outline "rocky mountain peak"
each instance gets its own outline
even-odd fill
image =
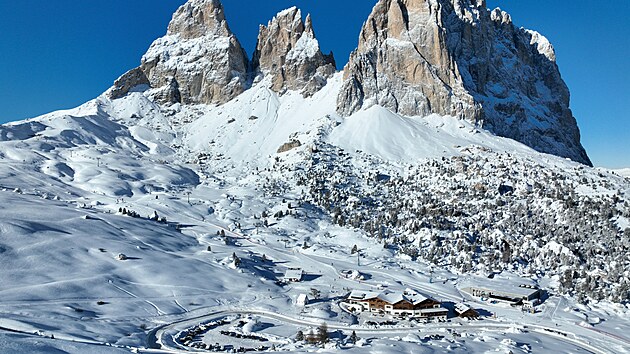
[[[515,27],[509,14],[499,9],[489,11],[484,0],[379,0],[362,28],[358,45],[344,69],[344,81],[337,100],[337,112],[345,117],[376,104],[405,116],[425,116],[433,113],[467,120],[498,135],[519,141],[539,151],[569,158],[587,164],[591,163],[580,142],[580,132],[569,106],[570,95],[556,64],[556,54],[548,40],[537,32]],[[167,35],[155,41],[143,57],[141,65],[122,76],[107,93],[112,98],[121,97],[140,85],[154,101],[164,104],[224,104],[245,91],[253,80],[268,80],[271,89],[281,94],[288,90],[300,91],[306,98],[319,91],[336,70],[333,55],[323,55],[309,15],[303,20],[301,11],[295,6],[280,12],[265,25],[260,26],[257,44],[251,63],[238,40],[229,27],[220,0],[190,0],[178,9],[168,27]]]
[[[240,43],[227,24],[222,4],[219,0],[190,0],[179,8],[174,15],[168,27],[167,35],[155,41],[143,57],[141,66],[128,72],[118,79],[109,93],[110,98],[118,98],[126,95],[129,90],[138,85],[147,85],[151,88],[147,94],[157,102],[164,104],[180,103],[189,104],[221,104],[229,101],[247,89],[249,60]]]
[[[378,104],[394,112],[409,116],[425,116],[432,113],[453,116],[473,122],[499,135],[517,140],[539,151],[570,158],[583,163],[591,164],[581,144],[579,130],[569,107],[569,93],[555,62],[555,53],[550,43],[541,34],[515,27],[509,15],[501,10],[488,11],[484,0],[379,0],[362,28],[357,49],[352,54],[344,70],[344,84],[339,94],[337,112],[346,117],[363,108]]]
[[[173,35],[178,34],[183,38],[195,38],[212,35],[217,36],[229,36],[231,33],[227,24],[223,7],[219,0],[193,0],[187,2],[178,9],[174,15],[168,27],[167,35]]]
[[[313,28],[312,19],[310,14],[311,13],[307,14],[305,21],[305,32],[310,34],[314,37],[315,36]]]
[[[301,90],[304,96],[309,96],[318,91],[326,84],[327,80],[335,71],[335,63],[332,54],[328,55],[322,54],[319,43],[315,37],[312,20],[309,14],[303,22],[301,10],[295,7],[279,12],[266,26],[261,24],[256,48],[252,62],[255,73],[264,76],[271,76],[272,83],[271,88],[278,93],[287,90]]]
[[[226,19],[224,9],[219,0],[189,0],[176,11],[168,27],[167,34],[154,42],[143,57],[141,66],[126,73],[117,80],[108,92],[108,96],[113,99],[125,96],[130,90],[141,85],[149,90],[148,95],[158,103],[167,104],[177,103],[190,104],[222,104],[231,100],[248,88],[252,77],[262,78],[268,75],[271,79],[271,88],[280,94],[287,90],[298,90],[306,97],[312,95],[326,85],[328,79],[336,70],[333,54],[323,55],[315,35],[310,14],[303,21],[300,9],[293,7],[280,12],[265,26],[260,26],[258,41],[251,65],[247,56],[236,36],[232,33]]]

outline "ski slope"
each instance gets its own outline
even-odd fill
[[[186,326],[225,315],[257,317],[269,323],[278,347],[289,351],[315,351],[320,349],[293,341],[297,330],[307,331],[325,320],[341,337],[349,335],[344,328],[354,328],[363,340],[355,346],[340,338],[321,352],[485,352],[496,349],[521,353],[559,351],[628,352],[630,327],[628,306],[605,301],[580,306],[572,297],[550,296],[537,314],[527,315],[516,309],[483,302],[460,293],[461,283],[485,281],[483,271],[460,275],[387,249],[360,229],[335,225],[327,211],[304,199],[308,192],[296,180],[297,172],[308,171],[315,150],[331,155],[343,150],[345,162],[326,165],[329,170],[376,171],[392,176],[420,162],[463,156],[488,160],[502,153],[575,179],[576,190],[586,195],[630,194],[628,181],[610,174],[602,175],[610,185],[599,188],[583,185],[573,172],[580,171],[594,181],[603,172],[533,150],[450,117],[402,117],[375,105],[344,120],[335,114],[335,103],[341,80],[340,73],[319,93],[308,99],[293,91],[279,96],[263,81],[224,106],[158,106],[138,91],[114,102],[102,96],[77,108],[0,126],[0,262],[3,271],[0,286],[0,352],[14,352],[21,348],[30,352],[168,352],[184,350],[171,343]],[[486,313],[479,325],[456,319],[444,325],[372,329],[338,306],[350,288],[403,290],[409,286],[451,304],[463,298]],[[275,284],[289,267],[301,267],[309,275],[304,282],[287,285]],[[322,300],[301,309],[293,304],[299,294],[309,294],[312,288],[320,290]],[[364,281],[343,277],[343,271],[358,271],[369,278]],[[540,276],[538,283],[552,290],[557,279]],[[281,154],[277,149],[294,139],[301,145]],[[546,330],[542,327],[569,332],[570,340]],[[350,251],[355,244],[361,251],[360,265]],[[505,271],[501,276],[530,281],[515,273]],[[292,216],[274,217],[280,211],[292,211]],[[166,218],[165,223],[151,220],[153,215]],[[123,214],[122,209],[137,213],[138,218]],[[264,212],[269,225],[262,226]]]

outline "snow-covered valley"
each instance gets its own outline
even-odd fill
[[[160,108],[138,92],[112,102],[103,96],[78,108],[0,127],[2,223],[0,245],[3,271],[0,302],[3,353],[22,345],[42,352],[55,348],[71,352],[131,350],[150,351],[191,349],[178,341],[182,332],[199,323],[241,316],[267,324],[256,330],[278,351],[313,351],[319,347],[294,340],[298,330],[306,333],[326,321],[333,338],[324,351],[405,352],[418,347],[431,351],[477,352],[504,348],[513,352],[567,351],[622,352],[629,344],[627,299],[627,258],[615,252],[627,246],[629,180],[610,173],[537,152],[511,140],[497,137],[465,122],[446,117],[404,118],[374,106],[344,121],[331,110],[338,79],[309,99],[293,92],[280,96],[267,89],[264,82],[223,106],[175,106]],[[580,274],[568,285],[562,271],[575,264],[562,254],[580,254],[576,245],[589,239],[539,238],[534,231],[528,236],[491,209],[510,215],[510,209],[499,205],[538,204],[535,219],[553,216],[558,224],[570,224],[557,192],[566,192],[594,216],[586,221],[602,222],[610,215],[612,224],[592,224],[602,246],[619,237],[619,246],[598,251],[599,262],[579,262],[598,285],[600,293],[581,288]],[[408,287],[439,299],[446,305],[464,301],[481,312],[483,320],[470,322],[451,316],[448,322],[424,324],[406,321],[380,326],[372,324],[388,319],[351,315],[339,306],[352,289],[389,289],[400,292]],[[517,308],[483,301],[462,291],[469,284],[487,282],[490,273],[496,281],[534,282],[549,295],[532,315]],[[302,282],[286,284],[279,282],[290,267],[301,267],[306,275]],[[209,330],[207,344],[233,345],[230,337]],[[468,220],[460,214],[477,204],[488,217]],[[484,195],[475,199],[445,192],[464,186]],[[294,305],[298,295],[318,292],[317,299],[304,307]],[[502,259],[506,250],[494,249],[496,241],[512,247],[510,259]],[[345,277],[345,270],[359,271],[365,280]],[[347,338],[353,330],[361,340],[352,345]],[[504,194],[497,192],[502,185],[511,187]],[[411,205],[425,206],[423,215]],[[360,250],[359,258],[351,252],[354,245]],[[600,203],[609,204],[603,217]],[[620,270],[619,279],[606,277]],[[290,141],[286,152],[276,152]]]
[[[254,57],[250,60],[229,28],[219,0],[190,0],[175,13],[166,36],[155,41],[138,67],[124,74],[107,92],[77,108],[0,125],[0,353],[218,352],[481,353],[625,353],[630,352],[630,178],[625,170],[612,171],[572,161],[590,162],[579,140],[579,130],[568,106],[568,91],[557,70],[552,46],[541,35],[514,28],[507,13],[487,10],[481,0],[462,10],[452,0],[398,2],[399,9],[381,13],[389,1],[379,0],[370,18],[392,17],[374,33],[366,27],[361,49],[345,72],[334,72],[334,56],[321,53],[309,15],[304,21],[298,8],[286,9],[262,27]],[[450,68],[451,40],[425,56],[401,24],[415,20],[414,41],[433,25],[456,36],[468,26],[496,31],[474,35],[489,41],[496,36],[503,61],[493,62],[494,77],[487,81],[478,61],[458,58],[464,72]],[[431,1],[443,3],[452,21],[433,23]],[[387,52],[388,69],[369,60],[381,44]],[[411,72],[384,80],[383,71],[404,66]],[[513,78],[519,59],[533,66]],[[394,36],[382,42],[368,40],[391,30]],[[403,112],[432,112],[406,117]]]

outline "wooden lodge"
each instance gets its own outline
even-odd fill
[[[448,310],[442,307],[440,302],[428,296],[419,293],[410,289],[400,292],[386,291],[382,292],[352,291],[346,301],[349,307],[355,311],[362,312],[381,313],[399,317],[410,317],[428,319],[447,320]]]
[[[459,303],[454,306],[454,311],[457,316],[461,318],[477,318],[479,317],[479,313],[477,311],[463,303]]]

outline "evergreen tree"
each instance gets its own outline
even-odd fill
[[[327,324],[324,321],[317,329],[317,339],[319,343],[324,343],[328,342],[329,337],[328,328]]]
[[[304,341],[305,337],[303,331],[299,330],[296,335],[295,340],[298,341]]]
[[[354,344],[356,344],[356,343],[359,339],[359,338],[354,330],[353,330],[351,335],[349,339],[350,342]]]
[[[237,253],[233,253],[232,258],[233,261],[235,266],[238,267],[241,265],[241,259],[235,254]]]

